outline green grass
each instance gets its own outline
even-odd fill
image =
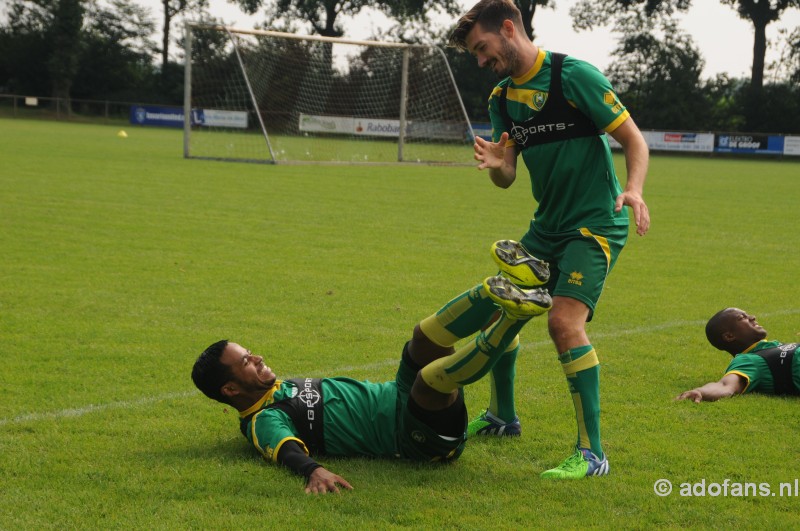
[[[117,127],[0,119],[0,250],[0,529],[240,529],[279,525],[313,529],[396,528],[669,528],[792,527],[800,525],[795,497],[679,497],[680,482],[767,482],[774,488],[800,477],[795,456],[798,400],[753,396],[700,405],[671,400],[678,392],[720,377],[729,359],[706,345],[701,326],[714,311],[733,304],[754,312],[776,340],[798,341],[796,212],[800,171],[799,162],[653,156],[646,192],[654,223],[647,237],[632,236],[609,281],[589,332],[602,360],[603,430],[612,473],[608,478],[565,483],[541,481],[537,474],[567,456],[575,431],[572,405],[542,320],[525,329],[518,371],[518,404],[525,434],[518,440],[473,440],[458,463],[442,467],[360,459],[324,459],[324,463],[356,487],[340,496],[306,497],[300,479],[261,460],[239,434],[235,413],[194,391],[188,372],[199,351],[224,336],[260,352],[282,376],[344,375],[375,381],[392,379],[401,348],[415,322],[494,270],[487,249],[494,239],[521,237],[533,209],[526,177],[507,191],[492,187],[486,174],[464,167],[270,166],[182,160],[179,131],[129,127],[129,139],[117,138]],[[467,389],[467,404],[473,413],[488,401],[487,381]],[[659,478],[671,479],[676,491],[663,499],[652,492]]]
[[[270,133],[269,137],[271,153],[262,134],[253,130],[244,131],[225,128],[194,128],[190,135],[190,156],[199,158],[267,162],[272,160],[271,152],[278,162],[305,163],[321,162],[325,163],[372,164],[396,163],[398,159],[398,138],[378,139],[364,136],[330,135],[281,135]],[[408,138],[404,143],[401,161],[409,163],[425,162],[464,165],[472,165],[474,153],[471,142],[429,142],[425,139]]]

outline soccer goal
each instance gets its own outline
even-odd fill
[[[273,163],[326,162],[355,163],[420,163],[471,164],[474,133],[443,51],[439,47],[370,41],[361,41],[194,24],[186,26],[186,61],[184,107],[184,157]]]

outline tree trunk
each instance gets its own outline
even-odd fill
[[[766,27],[768,22],[764,21],[760,21],[753,20],[755,32],[753,50],[753,56],[751,78],[751,88],[755,91],[760,91],[763,87],[763,82],[765,63],[765,57],[767,44],[766,35]]]
[[[162,77],[166,73],[168,61],[168,55],[170,30],[172,14],[169,7],[169,0],[161,0],[164,8],[163,13],[162,40],[162,48],[161,52],[162,60]]]
[[[536,10],[537,4],[542,3],[542,5],[546,5],[546,1],[545,4],[538,0],[516,0],[516,4],[522,15],[523,26],[526,34],[529,40],[533,40],[534,36],[532,20]]]

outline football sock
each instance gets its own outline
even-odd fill
[[[516,360],[520,348],[519,337],[517,336],[495,363],[490,372],[491,396],[488,411],[498,418],[506,422],[512,422],[517,416],[515,406],[515,391],[514,387],[516,370]]]
[[[603,459],[603,453],[600,440],[600,409],[599,378],[600,366],[596,352],[591,344],[571,349],[559,355],[559,359],[567,380],[575,409],[578,432],[578,438],[577,445],[582,448],[589,448],[598,458]]]
[[[434,389],[442,393],[448,393],[463,386],[474,382],[487,374],[516,339],[518,333],[529,320],[518,320],[510,319],[503,313],[499,320],[486,330],[481,332],[474,340],[461,347],[453,354],[437,359],[423,368],[420,373],[426,383]]]
[[[431,341],[440,346],[446,347],[454,345],[458,340],[468,337],[485,327],[497,310],[497,307],[489,297],[483,285],[479,284],[450,301],[435,314],[428,317],[420,323],[420,329]]]

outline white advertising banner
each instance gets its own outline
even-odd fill
[[[670,151],[713,152],[714,148],[714,134],[710,133],[660,132],[652,132],[648,131],[643,133],[650,149],[657,150]]]
[[[218,127],[224,127],[246,129],[248,125],[248,113],[243,111],[230,111],[207,109],[200,110],[202,114],[202,125]]]
[[[299,127],[300,131],[309,132],[315,132],[339,134],[353,134],[355,127],[353,117],[327,116],[300,114],[299,121]]]
[[[665,132],[661,131],[643,131],[642,133],[650,150],[663,151],[702,152],[714,152],[714,134],[710,133]],[[617,142],[609,135],[607,135],[609,145],[613,148],[621,148],[621,145]]]
[[[800,136],[785,136],[784,139],[784,149],[783,153],[786,155],[800,155]]]
[[[354,134],[358,135],[388,137],[399,137],[400,128],[400,124],[399,120],[378,119],[355,119],[355,124]]]
[[[305,132],[313,132],[335,134],[343,134],[386,137],[399,137],[399,120],[374,119],[339,116],[331,116],[300,114],[299,121],[299,130]]]

